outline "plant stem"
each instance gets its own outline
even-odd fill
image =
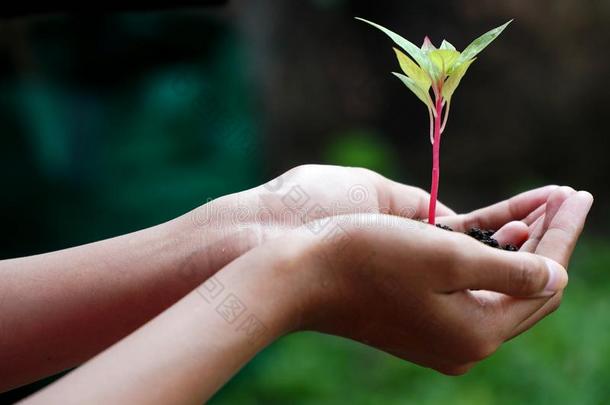
[[[433,154],[432,159],[433,163],[432,172],[431,189],[430,196],[428,220],[430,224],[435,225],[436,204],[437,202],[440,173],[440,142],[441,130],[440,132],[442,117],[442,98],[439,90],[439,95],[437,95],[435,107],[436,111],[436,116],[434,120],[434,130],[433,134],[434,141],[432,150]]]

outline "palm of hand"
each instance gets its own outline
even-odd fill
[[[504,202],[463,216],[448,217],[444,219],[460,231],[472,226],[486,228],[499,229],[495,236],[501,243],[510,243],[520,246],[520,251],[532,253],[554,260],[567,269],[571,256],[584,225],[589,210],[593,202],[593,197],[587,192],[582,191],[578,192],[569,187],[552,186],[524,193]],[[496,293],[484,291],[470,292],[473,297],[481,302],[481,306],[491,311],[511,308],[527,315],[526,319],[517,326],[508,337],[509,339],[518,335],[558,308],[562,299],[563,291],[551,297],[523,300]]]
[[[319,223],[321,219],[338,215],[371,214],[386,214],[414,219],[426,219],[429,195],[421,189],[396,183],[366,169],[311,165],[296,167],[266,184],[248,191],[227,197],[229,212],[239,212],[239,225],[243,228],[253,227],[258,235],[253,243],[234,253],[239,255],[268,239],[280,237],[289,230],[310,223]],[[566,267],[592,201],[590,194],[556,186],[547,186],[520,194],[508,200],[465,214],[457,214],[442,204],[437,205],[437,222],[451,226],[455,231],[463,231],[471,227],[499,229],[495,236],[501,243],[511,243],[520,246],[521,250],[550,258]],[[455,292],[463,302],[465,307],[480,312],[481,317],[491,322],[510,316],[524,320],[501,336],[504,341],[524,331],[559,305],[561,294],[545,298],[518,299],[498,293],[465,290]],[[414,353],[401,353],[395,349],[389,351],[418,362]],[[435,325],[429,316],[422,327],[431,328]],[[376,323],[390,324],[380,314]],[[481,357],[487,356],[488,347],[482,347]],[[408,339],[396,330],[393,337]],[[376,346],[386,350],[388,342]],[[423,332],[421,336],[429,336],[433,331]]]
[[[458,288],[446,294],[431,294],[426,292],[439,271],[443,273],[444,266],[453,267],[451,253],[437,249],[439,238],[445,238],[449,243],[460,235],[435,231],[434,243],[423,234],[404,244],[409,235],[392,237],[393,229],[365,231],[367,243],[349,252],[348,287],[341,290],[350,292],[341,316],[332,316],[322,329],[332,333],[350,337],[415,362],[452,374],[460,374],[469,369],[473,363],[488,356],[502,343],[527,329],[557,307],[561,299],[561,292],[549,297],[516,298],[496,292]],[[438,220],[460,231],[473,226],[499,229],[495,236],[503,243],[512,243],[520,246],[522,251],[553,259],[566,267],[592,201],[589,193],[551,186],[524,193],[498,204],[463,215],[447,215]],[[372,261],[373,269],[366,274],[382,273],[380,277],[386,279],[394,273],[400,292],[397,299],[387,286],[375,286],[375,277],[358,280],[359,259],[354,261],[354,256],[365,254],[369,248],[380,249],[384,252]],[[483,259],[495,255],[491,249],[462,236],[465,249],[473,249],[473,253],[467,256]],[[496,285],[505,279],[501,269],[489,263],[484,272],[498,271]],[[391,245],[402,246],[398,251],[409,251],[391,258],[396,249],[391,249]],[[507,284],[519,284],[519,271],[516,279],[506,279]],[[433,265],[439,256],[448,256],[445,260]],[[421,260],[416,258],[422,258],[431,268],[421,267]],[[517,262],[524,258],[520,255],[514,255]],[[436,274],[424,276],[429,270]],[[481,252],[473,248],[483,249],[490,252]],[[429,279],[422,284],[420,277]],[[529,269],[524,261],[524,271]],[[468,264],[463,271],[469,272]],[[463,259],[455,257],[461,264]],[[336,322],[343,318],[347,322]]]

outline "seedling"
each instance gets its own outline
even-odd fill
[[[444,39],[439,48],[435,47],[426,35],[422,46],[418,47],[404,38],[380,25],[361,18],[356,18],[379,29],[392,39],[408,56],[397,48],[393,48],[403,73],[392,73],[397,77],[425,104],[428,110],[430,122],[430,140],[432,144],[432,174],[429,209],[428,222],[434,226],[440,174],[440,145],[441,135],[445,130],[450,109],[452,97],[462,78],[478,54],[494,40],[513,20],[491,30],[476,39],[461,52],[457,51],[455,47]]]

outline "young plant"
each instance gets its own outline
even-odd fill
[[[445,129],[453,95],[461,80],[477,55],[495,39],[513,20],[493,29],[476,39],[461,52],[457,51],[454,46],[444,39],[439,48],[435,47],[426,35],[422,46],[418,47],[404,38],[380,25],[361,18],[356,18],[382,31],[410,56],[405,55],[401,50],[393,47],[403,73],[392,73],[397,77],[425,104],[429,112],[430,124],[430,140],[432,144],[432,175],[428,222],[434,226],[440,174],[440,143],[441,135]]]

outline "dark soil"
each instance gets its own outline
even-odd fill
[[[508,244],[501,246],[497,240],[491,236],[497,231],[488,229],[489,230],[483,230],[475,227],[468,230],[466,234],[489,246],[509,251],[518,251],[518,247],[512,244]],[[437,227],[449,231],[454,231],[451,227],[444,225],[440,224],[436,224]]]

